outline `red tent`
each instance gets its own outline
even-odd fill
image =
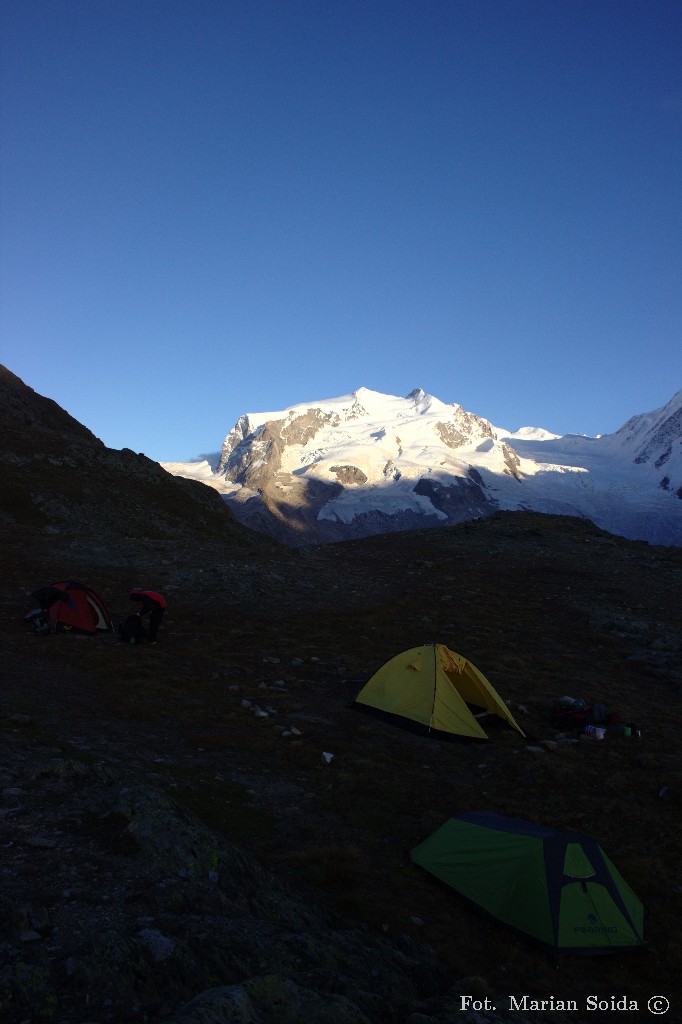
[[[49,617],[51,630],[69,628],[92,634],[99,630],[113,631],[112,622],[104,604],[97,594],[84,584],[72,581],[51,583],[50,585],[68,593],[68,601],[58,601],[49,608]]]

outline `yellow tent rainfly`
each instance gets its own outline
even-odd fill
[[[389,714],[408,719],[426,728],[444,733],[484,739],[488,738],[470,707],[482,709],[483,713],[497,716],[505,720],[524,737],[524,734],[506,705],[483,674],[465,658],[440,643],[411,648],[390,659],[373,675],[356,697],[355,703]]]

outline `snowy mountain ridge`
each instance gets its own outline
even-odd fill
[[[347,395],[312,403],[299,403],[280,411],[243,414],[224,440],[218,460],[164,465],[170,472],[203,480],[221,491],[241,521],[293,543],[329,540],[460,521],[492,514],[501,508],[583,516],[613,533],[654,543],[682,544],[682,390],[660,409],[631,417],[616,433],[594,438],[579,434],[558,435],[530,425],[513,431],[500,428],[455,403],[447,404],[418,388],[401,398],[361,388]]]

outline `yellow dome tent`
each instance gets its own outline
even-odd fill
[[[524,734],[506,705],[483,674],[465,658],[440,643],[411,648],[390,659],[374,674],[358,694],[354,703],[408,719],[431,730],[483,739],[488,738],[469,706],[482,709],[483,713],[497,716],[505,720],[524,737]]]

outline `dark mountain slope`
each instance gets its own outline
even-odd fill
[[[51,399],[39,395],[6,367],[0,364],[0,421],[4,430],[14,428],[24,434],[34,435],[38,432],[46,432],[78,438],[82,441],[102,446],[102,444],[89,429],[77,421]]]
[[[104,544],[118,549],[122,542],[129,548],[155,540],[176,543],[179,533],[186,542],[221,538],[238,546],[248,543],[252,535],[235,523],[229,510],[214,491],[198,483],[173,477],[151,460],[127,449],[111,450],[53,401],[39,395],[4,367],[0,367],[0,428],[3,437],[0,452],[0,522],[26,527],[43,535],[70,537],[80,550]]]

